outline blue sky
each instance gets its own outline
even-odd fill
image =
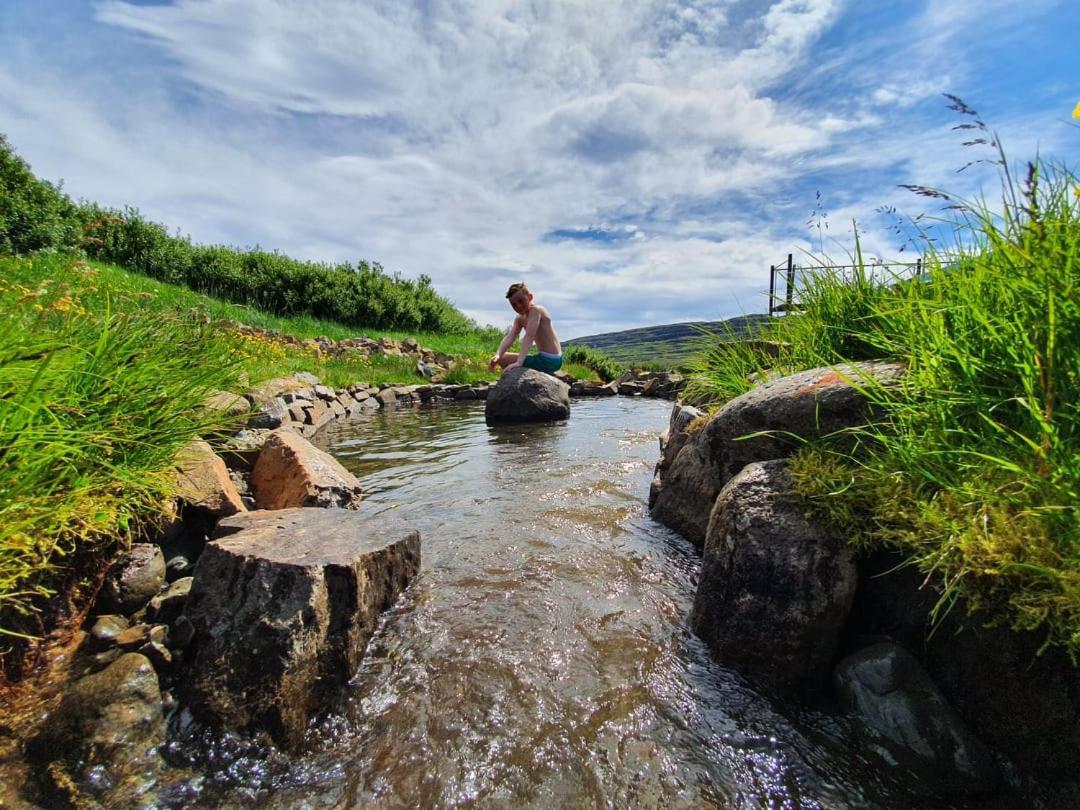
[[[843,259],[855,219],[868,254],[895,259],[902,244],[882,206],[910,215],[934,210],[897,185],[908,182],[993,197],[997,179],[985,166],[956,173],[972,156],[941,93],[954,93],[976,108],[1018,162],[1039,153],[1072,162],[1080,140],[1069,116],[1080,97],[1080,5],[1073,0],[938,0],[927,2],[688,0],[171,0],[0,0],[0,129],[38,174],[79,197],[114,206],[129,205],[200,242],[275,248],[293,256],[327,261],[372,259],[405,276],[430,275],[437,289],[480,323],[504,324],[512,314],[502,298],[507,284],[524,279],[552,312],[563,338],[636,326],[723,317],[764,310],[768,264],[819,249]]]

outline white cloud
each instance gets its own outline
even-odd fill
[[[352,0],[181,0],[153,7],[108,0],[94,7],[104,46],[142,54],[147,71],[123,90],[100,78],[70,73],[47,57],[14,66],[0,55],[0,116],[14,144],[46,178],[64,177],[71,192],[112,204],[131,203],[199,240],[262,245],[307,258],[380,260],[389,270],[431,275],[437,288],[482,323],[506,320],[503,284],[525,276],[554,308],[566,336],[663,321],[710,318],[763,308],[768,263],[809,242],[803,220],[813,200],[799,184],[813,174],[912,167],[923,153],[924,131],[875,142],[894,127],[898,115],[938,89],[932,76],[896,73],[904,54],[886,66],[860,65],[854,53],[832,58],[832,69],[859,73],[863,91],[808,105],[782,93],[784,82],[823,67],[814,48],[846,11],[840,0],[780,0],[754,9],[734,0],[554,0],[524,4],[507,0],[356,1]],[[593,228],[631,234],[611,241],[545,238],[554,230]],[[853,189],[836,202],[838,209],[858,209],[862,192]],[[956,48],[950,69],[963,72],[963,49]],[[935,3],[937,23],[956,23]],[[909,24],[928,25],[931,12]]]

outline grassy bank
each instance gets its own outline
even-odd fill
[[[83,572],[77,560],[106,559],[138,532],[138,524],[154,519],[171,495],[170,468],[177,449],[194,437],[225,429],[219,417],[200,408],[210,390],[238,391],[265,379],[308,370],[333,387],[362,382],[422,382],[413,359],[382,356],[342,358],[263,336],[243,334],[229,325],[236,322],[301,338],[416,337],[424,347],[457,357],[447,382],[472,383],[497,379],[485,366],[500,336],[480,330],[451,334],[357,329],[307,316],[285,317],[220,300],[113,266],[55,252],[0,259],[0,306],[6,314],[0,326],[0,636],[42,635],[59,616],[41,615],[43,605],[63,609]],[[570,362],[566,369],[579,378],[596,379],[591,367]],[[585,360],[601,366],[605,358],[598,353]]]
[[[800,295],[803,312],[774,321],[770,337],[785,346],[776,361],[745,346],[714,344],[701,362],[687,392],[692,401],[715,405],[750,388],[749,374],[771,368],[781,373],[859,359],[898,358],[908,362],[909,379],[903,388],[886,390],[870,385],[868,391],[891,415],[881,426],[866,429],[865,453],[857,458],[833,455],[821,448],[807,447],[795,458],[795,478],[817,514],[840,525],[859,546],[899,548],[920,569],[945,584],[939,611],[959,600],[1017,628],[1038,629],[1050,644],[1063,645],[1075,657],[1080,651],[1080,521],[1076,512],[1080,487],[1080,203],[1076,176],[1061,167],[1030,165],[1025,182],[1006,185],[1003,205],[996,210],[927,189],[919,190],[954,207],[957,247],[946,260],[930,251],[925,275],[876,284],[865,267],[847,282],[825,270],[810,276]]]

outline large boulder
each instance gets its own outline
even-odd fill
[[[146,605],[164,586],[166,579],[166,564],[162,549],[157,545],[145,543],[136,543],[116,561],[105,578],[99,597],[100,607],[107,612],[114,612],[125,615],[130,615]]]
[[[651,512],[653,518],[679,532],[698,547],[703,545],[711,507],[721,488],[748,463],[787,457],[799,446],[797,439],[823,437],[866,423],[874,414],[864,391],[868,385],[893,385],[901,379],[906,368],[900,363],[870,362],[809,370],[765,383],[727,403],[692,440],[687,442],[662,479]]]
[[[217,456],[206,441],[196,440],[187,445],[178,455],[176,463],[178,495],[182,500],[213,518],[217,518],[245,511],[240,495],[230,477],[228,469],[223,459]]]
[[[37,735],[28,742],[27,751],[32,761],[40,764],[39,778],[50,797],[50,806],[156,807],[152,789],[163,764],[157,749],[165,743],[165,726],[157,675],[149,660],[136,652],[123,655],[101,671],[78,680],[69,688],[57,709],[49,714]]]
[[[488,425],[559,420],[568,418],[570,414],[569,386],[555,377],[533,369],[519,367],[503,373],[497,384],[488,392],[485,408],[485,418]]]
[[[310,506],[355,509],[359,507],[362,491],[359,480],[329,454],[316,448],[292,430],[287,428],[272,432],[266,440],[251,473],[251,487],[255,496],[255,504],[258,509],[268,510]]]
[[[691,629],[704,640],[720,663],[739,672],[764,691],[780,697],[814,694],[826,684],[856,588],[856,572],[852,549],[844,538],[804,517],[805,504],[795,492],[785,460],[750,464],[726,485],[717,498],[708,526],[701,574],[691,616]]]
[[[993,756],[948,703],[918,661],[899,644],[881,641],[846,657],[836,668],[835,684],[842,706],[860,719],[859,729],[863,747],[879,754],[890,767],[902,767],[911,777],[912,784],[929,796],[962,795],[986,793],[998,787],[999,777]]]
[[[194,635],[187,652],[190,662],[182,689],[185,701],[196,715],[239,730],[267,732],[281,747],[295,750],[301,743],[310,717],[354,674],[382,612],[391,606],[420,568],[420,533],[383,519],[369,519],[357,513],[316,509],[247,512],[222,520],[200,558],[182,618],[194,627]]]
[[[676,403],[672,409],[668,426],[659,437],[660,451],[660,459],[656,466],[649,494],[649,505],[651,509],[658,497],[667,470],[691,437],[690,426],[705,414],[696,407]]]

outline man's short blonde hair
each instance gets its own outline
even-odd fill
[[[527,295],[529,291],[524,282],[516,282],[510,286],[506,294],[506,298],[508,299],[520,291],[524,291]]]

